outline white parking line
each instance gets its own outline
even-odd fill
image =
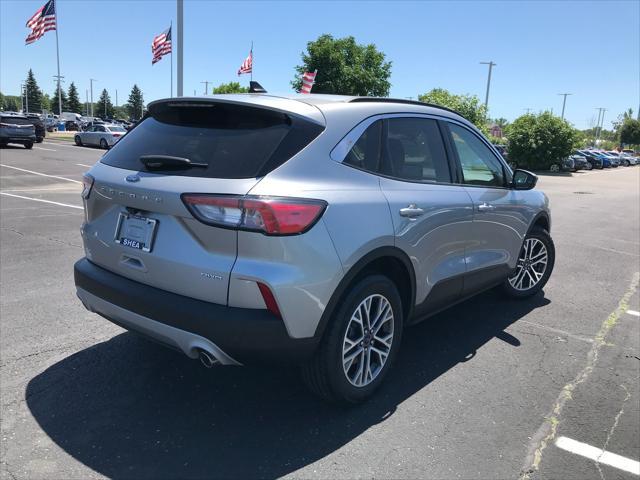
[[[35,149],[48,151],[52,151],[54,152],[58,150],[51,149],[40,147],[32,147]]]
[[[64,147],[71,148],[77,148],[76,146],[72,145],[68,145],[60,143],[42,142],[47,145],[52,145]]]
[[[556,441],[556,446],[564,450],[584,457],[595,461],[601,464],[608,465],[621,470],[640,476],[640,462],[627,458],[581,442],[576,441],[566,437],[559,437]]]
[[[93,168],[92,167],[91,165],[88,165],[80,163],[76,163],[77,166],[81,166],[89,168]]]
[[[2,164],[0,164],[1,167],[3,167],[25,172],[37,175],[46,177],[59,179],[75,183],[82,184],[82,182],[80,181],[75,180],[63,177],[52,175],[42,173],[24,169],[8,165]]]
[[[51,201],[42,199],[38,199],[30,197],[22,196],[4,192],[0,192],[0,195],[4,195],[17,198],[30,200],[38,202],[47,203],[77,209],[83,210],[83,207]]]
[[[627,313],[633,316],[640,317],[640,312],[633,310],[627,310],[626,314]]]

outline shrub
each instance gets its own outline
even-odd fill
[[[520,117],[511,124],[509,130],[509,155],[511,160],[517,162],[519,167],[535,170],[548,169],[553,164],[560,164],[563,159],[570,155],[579,140],[575,129],[567,122],[558,117],[554,116],[549,112],[544,112],[539,114],[527,114]]]

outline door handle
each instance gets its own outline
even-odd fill
[[[483,212],[491,211],[495,210],[495,206],[488,204],[486,202],[481,204],[477,206],[478,211]]]
[[[420,208],[415,204],[411,204],[405,208],[401,208],[399,212],[401,216],[406,217],[412,218],[420,216],[424,214],[424,210]]]

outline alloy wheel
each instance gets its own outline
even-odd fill
[[[394,336],[394,316],[392,306],[388,299],[379,294],[373,294],[362,300],[351,316],[344,336],[342,354],[343,371],[348,381],[356,387],[365,387],[375,380],[382,370],[390,354]]]
[[[536,238],[529,238],[525,240],[519,259],[518,258],[516,271],[508,281],[513,288],[519,291],[526,291],[536,286],[543,277],[547,269],[548,257],[547,249],[544,243],[540,240]]]

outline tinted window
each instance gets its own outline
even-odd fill
[[[151,116],[146,118],[125,136],[101,159],[102,163],[121,168],[145,171],[145,167],[139,159],[145,155],[162,155],[186,158],[195,163],[205,163],[207,168],[173,169],[161,172],[174,175],[222,178],[250,178],[264,175],[289,159],[314,139],[324,128],[309,122],[268,109],[209,102],[197,104],[183,102],[167,103],[154,105],[150,112]]]
[[[498,187],[505,187],[505,176],[503,167],[501,163],[486,145],[474,134],[470,131],[455,124],[449,124],[454,144],[456,150],[461,164],[464,183],[475,185]]]
[[[28,119],[19,117],[7,116],[6,117],[2,117],[0,121],[4,123],[15,125],[33,125],[33,123]]]
[[[123,127],[117,126],[111,126],[107,128],[109,128],[109,131],[114,132],[126,132],[126,131]]]
[[[343,163],[372,172],[377,172],[380,155],[382,121],[378,120],[369,126],[353,146],[343,161]]]
[[[388,129],[384,146],[383,164],[382,173],[403,180],[422,182],[441,182],[446,183],[451,181],[447,159],[441,135],[436,120],[417,118],[392,118],[387,120]]]

